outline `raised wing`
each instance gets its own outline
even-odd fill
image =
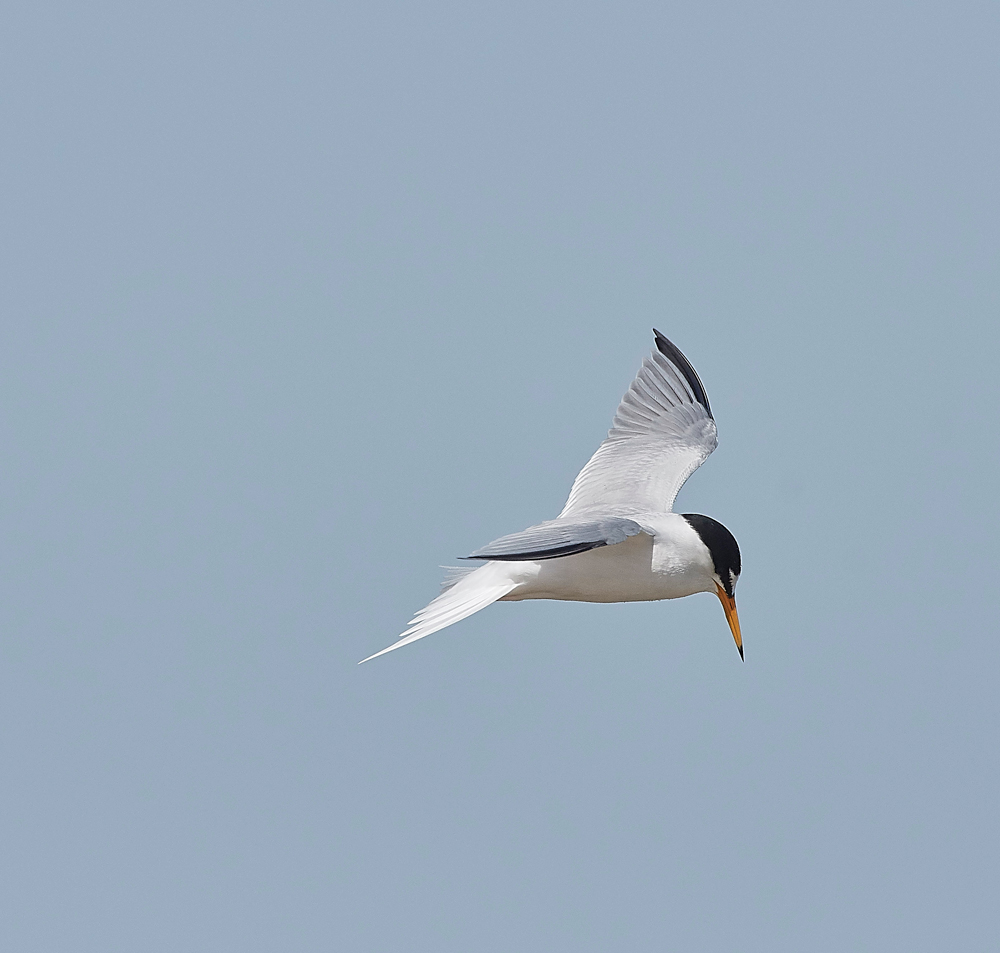
[[[640,525],[631,519],[611,518],[588,521],[552,520],[496,540],[467,557],[461,558],[508,561],[542,560],[577,554],[599,547],[616,544],[643,531]]]
[[[705,389],[691,364],[676,346],[654,328],[656,350],[645,361],[619,406],[607,438],[576,478],[560,518],[585,516],[590,512],[612,508],[640,513],[670,512],[679,489],[694,470],[704,462],[717,445],[717,432]]]

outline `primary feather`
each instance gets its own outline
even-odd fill
[[[496,540],[465,558],[472,559],[488,559],[506,561],[543,560],[573,555],[608,545],[614,545],[642,532],[642,527],[631,519],[610,517],[601,520],[577,521],[562,519],[552,520]]]
[[[708,458],[717,445],[717,430],[701,380],[679,350],[656,331],[657,351],[644,360],[641,369],[621,401],[608,436],[576,478],[559,518],[580,517],[596,511],[630,513],[663,513],[671,511],[676,495],[689,476]]]

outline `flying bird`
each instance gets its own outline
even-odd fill
[[[743,648],[734,592],[741,570],[740,548],[729,530],[711,517],[671,512],[676,495],[686,480],[717,447],[717,429],[704,386],[690,362],[670,340],[654,329],[656,349],[645,361],[618,407],[610,433],[575,479],[566,504],[558,517],[496,540],[463,558],[484,564],[454,571],[439,596],[417,613],[396,643],[362,661],[367,661],[425,637],[463,619],[497,601],[544,599],[606,603],[674,599],[702,592],[715,593],[720,600],[742,660]]]

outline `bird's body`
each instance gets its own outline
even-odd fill
[[[665,514],[642,521],[644,531],[616,545],[599,547],[574,555],[540,561],[508,563],[515,571],[516,587],[501,599],[508,601],[535,599],[609,603],[618,602],[653,601],[678,598],[706,590],[705,579],[712,567],[695,531],[679,514]]]
[[[716,426],[703,385],[683,353],[656,331],[657,351],[646,361],[622,401],[608,437],[576,478],[565,507],[557,518],[497,540],[466,558],[486,560],[481,567],[455,571],[440,595],[416,615],[398,642],[369,658],[389,652],[458,621],[496,601],[539,599],[607,603],[674,599],[700,592],[714,592],[720,597],[742,658],[743,650],[733,592],[742,567],[738,547],[729,530],[707,516],[671,513],[673,501],[682,484],[716,447]]]

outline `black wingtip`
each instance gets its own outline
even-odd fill
[[[500,553],[478,552],[466,557],[456,557],[465,560],[502,561],[518,562],[523,561],[536,561],[552,559],[578,554],[608,545],[606,539],[586,542],[569,544],[542,550],[534,550],[518,553]]]
[[[659,331],[653,328],[655,342],[658,350],[679,369],[684,376],[696,400],[704,406],[710,418],[714,419],[705,389],[696,371],[689,361],[676,345],[675,345]]]

